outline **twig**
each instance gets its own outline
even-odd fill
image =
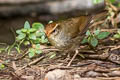
[[[90,28],[94,28],[93,27],[104,23],[106,21],[103,20],[101,21],[100,21],[93,23],[90,27]]]
[[[103,47],[98,47],[98,50],[106,49],[107,48],[112,48],[116,46],[101,46]]]
[[[62,51],[58,49],[53,49],[55,48],[51,49],[42,49],[43,53],[45,51]]]
[[[117,29],[101,29],[101,31],[113,32],[117,31],[119,29],[115,28]]]
[[[28,49],[23,55],[19,57],[14,59],[16,61],[23,58],[28,54]]]
[[[90,53],[92,54],[97,53],[95,51],[91,50],[82,50],[82,49],[78,51],[81,53]]]
[[[111,48],[111,50],[119,49],[120,47],[120,45],[118,46],[113,47],[115,48]]]
[[[113,5],[110,3],[109,4],[109,5],[113,10],[117,12],[118,11],[117,7]]]
[[[27,67],[28,66],[30,66],[37,63],[46,56],[42,56],[29,63],[22,67],[23,68],[21,68],[17,70],[21,70]]]

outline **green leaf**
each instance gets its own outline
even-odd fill
[[[35,50],[36,49],[31,48],[29,48],[28,52],[33,52],[34,54]]]
[[[24,25],[25,30],[26,29],[30,29],[30,25],[28,21],[26,21]]]
[[[35,40],[36,40],[36,36],[33,32],[33,34],[30,34],[29,37],[30,39]]]
[[[47,43],[48,42],[47,37],[46,39],[44,35],[43,37],[42,35],[41,40],[40,42],[43,43]]]
[[[40,44],[36,44],[35,48],[38,49],[40,49]]]
[[[87,38],[84,38],[81,43],[82,44],[87,43],[88,42]]]
[[[23,29],[25,28],[21,29],[21,31],[25,33],[26,31],[27,33],[27,29]]]
[[[42,36],[41,39],[44,40],[45,38],[45,36]]]
[[[94,34],[97,35],[100,33],[100,29],[98,29],[94,31]]]
[[[44,36],[45,36],[45,33],[43,32],[36,31],[36,35],[37,37]]]
[[[48,43],[48,39],[46,38],[43,43]]]
[[[90,41],[90,44],[94,47],[96,47],[98,43],[98,40],[94,37],[92,37]]]
[[[27,31],[31,32],[35,32],[37,30],[34,28],[32,28]]]
[[[87,36],[91,35],[90,31],[88,29],[86,33]]]
[[[29,54],[29,58],[32,58],[35,54],[35,49],[31,48],[28,50]]]
[[[5,67],[5,65],[0,63],[0,69],[4,69]]]
[[[26,46],[31,44],[30,43],[29,41],[24,41],[24,45]]]
[[[38,29],[36,30],[42,29],[40,30],[44,30],[44,28],[43,24],[39,23],[34,23],[33,22],[32,27]]]
[[[29,58],[31,58],[36,54],[34,52],[29,52]]]
[[[5,48],[0,48],[0,53],[6,50]]]
[[[104,2],[104,0],[92,0],[94,4],[98,4],[102,2]]]
[[[112,3],[113,3],[117,0],[108,0]]]
[[[120,7],[120,3],[119,2],[117,6]]]
[[[99,39],[103,39],[107,37],[109,37],[107,36],[111,33],[107,32],[102,32],[98,34],[97,37]]]
[[[37,44],[38,43],[40,43],[41,39],[39,38],[35,38],[37,39],[33,42]]]
[[[22,33],[20,34],[16,37],[17,40],[21,40],[25,38],[26,36],[26,34]]]
[[[19,47],[15,47],[15,48],[19,54],[21,52]]]
[[[112,37],[116,38],[120,38],[120,34],[116,34]]]
[[[38,54],[42,53],[42,50],[38,49],[36,51],[37,55]]]
[[[91,38],[91,37],[90,35],[87,39],[87,42],[90,42]]]
[[[27,32],[28,36],[30,33],[30,31],[28,29]]]
[[[20,30],[16,30],[17,35],[18,34],[21,34],[23,32]]]

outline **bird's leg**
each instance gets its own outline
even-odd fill
[[[68,68],[70,66],[72,62],[75,58],[79,52],[77,48],[75,51],[75,54],[74,55],[68,64],[67,65]]]

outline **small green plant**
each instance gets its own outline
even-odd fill
[[[40,44],[36,44],[36,45],[33,46],[35,47],[29,48],[28,53],[29,51],[29,57],[31,58],[36,54],[41,54],[42,52],[42,50],[40,48]]]
[[[104,2],[104,0],[92,0],[94,4],[98,4],[102,2]]]
[[[115,0],[92,0],[94,4],[97,4],[105,1],[109,1],[111,3],[115,3],[117,1]]]
[[[22,43],[25,45],[36,44],[43,43],[47,43],[48,41],[46,37],[45,38],[44,27],[41,23],[33,23],[31,28],[30,29],[30,25],[28,21],[26,21],[24,25],[24,28],[21,29],[16,31],[16,32],[18,35],[16,38],[17,42]]]
[[[16,48],[19,53],[20,46],[22,42],[25,46],[29,45],[33,46],[33,45],[36,47],[32,48],[34,47],[29,48],[28,52],[29,54],[30,59],[32,57],[37,53],[38,54],[42,53],[42,50],[40,50],[40,44],[48,43],[48,41],[45,35],[44,30],[44,26],[40,23],[33,23],[31,28],[30,25],[28,21],[26,21],[24,25],[24,28],[21,29],[16,31],[16,33],[19,35],[16,37],[16,41],[19,43]]]
[[[49,42],[48,41],[44,32],[44,28],[43,24],[39,23],[34,23],[33,22],[32,27],[30,25],[28,21],[26,21],[24,25],[24,28],[18,30],[15,32],[19,35],[16,37],[16,40],[14,44],[9,47],[8,52],[10,52],[10,51],[14,46],[19,53],[20,53],[20,49],[21,45],[22,44],[26,46],[31,46],[28,50],[29,56],[30,58],[33,57],[36,53],[39,54],[43,52],[40,50],[40,44],[44,44]],[[33,44],[35,46],[33,49]]]
[[[1,63],[0,64],[0,70],[4,69],[5,67],[5,65]]]
[[[120,39],[120,29],[118,29],[117,33],[113,36],[114,38],[119,39]]]
[[[6,48],[0,48],[0,53],[6,50]]]
[[[113,3],[117,0],[108,0],[112,3]]]
[[[86,35],[82,41],[81,43],[83,43],[81,44],[87,43],[93,47],[96,47],[98,44],[98,40],[101,40],[107,37],[109,37],[107,36],[111,33],[107,32],[102,32],[98,29],[96,30],[92,33],[88,30],[86,33]]]

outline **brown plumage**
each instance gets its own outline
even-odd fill
[[[51,24],[46,25],[45,32],[47,36],[50,43],[57,48],[62,49],[71,49],[75,48],[79,45],[83,35],[83,33],[85,33],[87,29],[88,28],[91,21],[92,19],[93,21],[93,15],[92,17],[90,16],[81,16],[79,17],[73,18],[62,21],[50,23]]]

